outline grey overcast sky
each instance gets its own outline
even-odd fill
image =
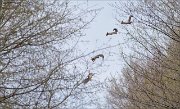
[[[80,46],[80,48],[88,53],[88,52],[101,48],[112,46],[116,45],[120,43],[124,43],[125,40],[123,39],[124,35],[120,28],[120,24],[115,20],[115,12],[113,8],[109,4],[115,3],[117,1],[113,0],[112,1],[108,0],[97,0],[99,1],[93,0],[87,0],[89,1],[85,1],[86,6],[95,6],[98,8],[103,8],[93,22],[90,24],[89,29],[88,28],[85,32],[86,35],[82,40],[86,41]],[[97,75],[95,75],[93,79],[98,80],[104,81],[105,78],[109,78],[111,75],[115,75],[121,70],[122,66],[123,65],[121,60],[120,53],[121,49],[124,48],[123,45],[121,45],[119,46],[107,49],[97,52],[93,54],[89,57],[89,60],[92,64],[93,67],[93,64],[100,64],[102,65],[102,68],[98,71],[95,70],[91,72],[97,73]],[[90,60],[90,58],[98,54],[99,53],[100,53],[104,54],[105,58],[103,62],[101,61],[103,60],[99,59],[94,63]],[[107,36],[106,35],[107,32],[109,32],[113,31],[113,28],[117,28],[119,31],[117,35]],[[126,17],[121,16],[123,17],[118,19],[121,20],[126,19]],[[76,2],[84,2],[80,0],[78,1],[78,0]]]
[[[111,80],[111,76],[116,77],[118,77],[121,70],[123,66],[123,62],[120,53],[123,50],[127,51],[129,49],[122,43],[125,43],[126,34],[122,30],[123,26],[118,22],[115,20],[116,14],[114,8],[109,5],[119,1],[115,0],[74,0],[75,3],[83,3],[84,1],[84,5],[85,7],[89,7],[96,6],[93,8],[102,8],[102,9],[94,20],[89,26],[89,28],[83,33],[87,34],[81,40],[78,46],[82,53],[88,53],[94,50],[116,45],[119,44],[121,45],[111,48],[102,50],[94,53],[89,56],[86,57],[90,66],[94,68],[98,65],[102,66],[100,68],[91,70],[91,72],[95,74],[92,79],[93,80],[86,85],[90,85],[94,83],[92,82],[100,81],[102,82],[109,78]],[[103,62],[101,58],[99,58],[93,63],[90,58],[98,54],[104,54],[105,57]],[[108,32],[112,32],[115,27],[119,30],[118,34],[110,36],[106,36],[107,31]],[[101,91],[99,95],[98,93],[97,95],[103,103],[106,92]],[[128,16],[127,16],[122,13],[122,16],[120,16],[119,21],[127,19]],[[122,2],[126,2],[128,1],[124,1]]]

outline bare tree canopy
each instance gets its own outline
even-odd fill
[[[97,10],[93,9],[82,9],[77,5],[73,5],[70,1],[64,0],[1,0],[0,9],[0,108],[46,108],[50,109],[54,108],[58,109],[73,108],[73,106],[78,105],[78,100],[82,98],[81,94],[86,92],[89,87],[85,87],[81,85],[83,81],[85,73],[87,71],[87,67],[83,59],[86,55],[75,55],[76,45],[78,43],[78,39],[83,35],[82,31],[86,28],[89,23],[93,20],[96,15]],[[78,67],[77,60],[84,62],[82,68]],[[85,21],[86,16],[92,17]],[[89,88],[89,92],[87,95],[92,93]],[[69,47],[69,42],[71,44]]]
[[[133,50],[132,54],[127,54],[123,51],[121,55],[126,63],[126,65],[122,71],[118,79],[113,78],[108,87],[109,93],[107,97],[108,102],[111,106],[112,109],[180,109],[180,46],[180,21],[179,17],[180,9],[180,2],[177,0],[145,0],[147,1],[135,2],[126,4],[126,8],[122,11],[128,15],[133,15],[134,20],[130,27],[123,27],[127,33],[127,38],[129,38],[131,46],[129,48]],[[122,8],[120,4],[117,4],[112,6],[120,12]]]

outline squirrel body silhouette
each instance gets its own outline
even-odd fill
[[[94,74],[93,73],[89,73],[86,79],[83,80],[84,85],[85,84],[89,82],[92,78],[92,77]]]
[[[94,62],[97,58],[102,57],[104,60],[104,55],[103,54],[99,54],[90,59]]]
[[[113,32],[108,32],[107,31],[106,36],[110,35],[117,34],[118,30],[119,29],[115,28],[114,27]]]
[[[121,24],[131,24],[132,23],[131,19],[133,16],[134,15],[130,15],[127,22],[122,21]]]

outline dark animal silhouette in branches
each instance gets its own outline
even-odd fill
[[[130,15],[128,21],[126,22],[122,21],[121,24],[131,24],[132,23],[131,18],[134,16]]]
[[[86,79],[83,80],[83,83],[86,84],[91,80],[93,75],[95,75],[93,73],[89,73]]]
[[[114,27],[113,32],[108,32],[107,31],[106,36],[110,35],[117,34],[118,30],[119,29],[115,28]]]
[[[101,57],[104,61],[104,55],[103,54],[99,54],[90,59],[94,62],[97,58]]]

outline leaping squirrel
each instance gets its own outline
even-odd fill
[[[96,60],[97,58],[102,57],[104,61],[104,55],[103,54],[99,54],[90,59],[94,62]]]
[[[93,73],[89,73],[86,79],[83,80],[84,85],[85,84],[89,82],[92,78],[92,77],[94,74]]]
[[[121,24],[131,24],[132,23],[131,19],[133,16],[134,15],[130,15],[127,22],[122,21]]]
[[[117,34],[118,30],[119,29],[115,28],[114,27],[113,32],[109,32],[109,34],[107,31],[106,36],[110,35]]]

